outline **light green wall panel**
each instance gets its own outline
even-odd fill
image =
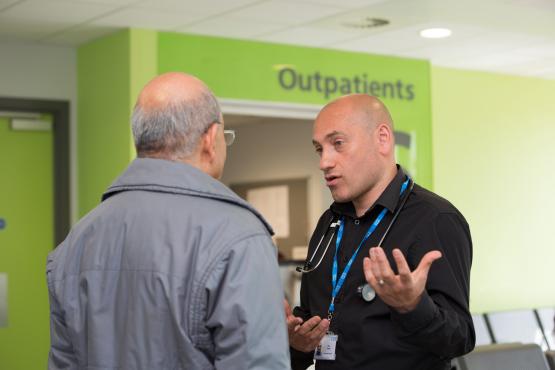
[[[555,81],[487,73],[456,70],[433,67],[432,72],[434,187],[437,192],[452,201],[463,213],[469,222],[474,242],[474,258],[471,282],[471,310],[478,312],[547,306],[555,306],[555,270],[553,266],[555,255],[553,236],[555,199],[552,195],[555,188],[555,103]]]
[[[359,92],[371,93],[382,97],[392,113],[397,129],[411,134],[414,151],[399,149],[399,159],[415,174],[416,180],[429,188],[432,184],[431,156],[430,67],[427,61],[406,59],[349,52],[246,41],[171,33],[159,33],[159,72],[180,71],[191,73],[205,81],[214,91],[217,97],[259,101],[324,104],[343,94]]]
[[[102,194],[111,183],[125,168],[135,155],[130,126],[130,116],[139,90],[151,78],[156,75],[157,67],[156,31],[125,30],[82,46],[78,50],[78,186],[79,216],[83,216],[98,204]]]
[[[82,46],[78,50],[78,171],[79,217],[84,215],[99,203],[101,195],[114,179],[126,166],[130,159],[129,139],[130,133],[129,121],[130,57],[129,31],[123,31]]]
[[[133,29],[129,31],[130,33],[130,51],[131,55],[130,62],[130,111],[132,111],[138,96],[143,87],[158,73],[158,35],[157,31]],[[131,158],[135,158],[136,154],[132,135],[130,135],[131,145],[130,143]]]

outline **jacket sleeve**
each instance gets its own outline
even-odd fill
[[[421,300],[415,310],[405,314],[401,314],[392,309],[391,317],[398,335],[408,342],[426,349],[441,358],[450,359],[468,353],[474,348],[475,336],[472,319],[468,309],[469,299],[469,288],[470,270],[472,258],[472,245],[468,226],[462,215],[455,213],[439,213],[409,250],[408,260],[412,269],[417,266],[424,254],[432,250],[440,250],[443,257],[433,263],[429,272],[426,288]]]
[[[69,335],[65,320],[65,316],[63,310],[56,297],[54,283],[51,275],[54,263],[53,257],[49,255],[47,263],[47,283],[49,292],[50,312],[50,333],[51,343],[48,361],[48,370],[74,369],[78,368],[78,364]]]
[[[208,295],[206,325],[212,334],[215,346],[215,369],[258,369],[263,370],[284,369],[289,367],[289,355],[283,301],[284,294],[280,280],[276,249],[267,234],[261,234],[232,242],[232,246],[214,268],[206,283],[206,290]]]
[[[303,274],[301,279],[300,300],[300,306],[295,307],[293,311],[294,315],[301,318],[305,321],[309,320],[313,316],[310,307],[308,276],[307,274]],[[309,243],[309,249],[308,256],[312,255],[318,243],[318,240],[325,234],[327,227],[333,219],[332,214],[328,211],[321,216]],[[305,353],[290,347],[291,367],[294,370],[305,370],[314,363],[313,359],[314,353],[312,352]]]

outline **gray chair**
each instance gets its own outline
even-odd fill
[[[528,310],[521,310],[498,312],[488,313],[487,316],[494,338],[494,343],[534,343],[540,345],[543,350],[547,350],[548,346],[543,333],[540,327],[534,311],[530,309]]]
[[[549,351],[546,351],[545,353],[547,361],[551,370],[555,370],[555,351],[553,350]]]
[[[476,347],[474,351],[458,359],[459,370],[550,370],[545,356],[540,346],[536,344],[529,344],[511,343],[509,344],[496,344]]]
[[[539,319],[542,325],[543,331],[548,344],[549,350],[555,350],[555,308],[540,308],[536,310]]]
[[[450,370],[467,370],[462,366],[464,366],[462,360],[463,362],[462,358],[456,358],[451,361],[451,366]]]
[[[486,323],[485,316],[481,314],[473,314],[472,317],[476,335],[476,341],[475,345],[478,346],[484,345],[488,345],[493,343],[493,341]]]

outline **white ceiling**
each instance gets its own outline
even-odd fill
[[[555,0],[304,0],[15,0],[0,0],[0,41],[17,41],[74,46],[127,27],[143,28],[273,42],[424,59],[429,59],[435,65],[555,79]],[[451,27],[453,34],[451,38],[438,40],[423,39],[417,34],[421,29],[433,26]],[[358,23],[369,17],[389,20],[389,25],[369,29],[346,27],[346,23]]]

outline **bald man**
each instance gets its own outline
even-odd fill
[[[133,112],[132,129],[138,156],[103,195],[101,204],[84,217],[72,230],[67,238],[48,256],[47,275],[51,309],[51,347],[48,362],[48,369],[142,369],[146,370],[181,369],[284,369],[290,365],[284,313],[281,307],[283,292],[280,281],[275,249],[271,241],[272,229],[257,212],[220,182],[226,156],[226,142],[230,142],[216,98],[199,79],[180,73],[168,73],[155,78],[143,88]]]
[[[472,244],[468,226],[463,216],[447,201],[417,185],[395,161],[393,124],[389,113],[381,101],[368,95],[356,94],[340,98],[324,107],[317,117],[313,129],[313,145],[320,158],[320,166],[335,203],[320,218],[309,246],[309,259],[302,270],[301,305],[292,312],[287,302],[285,304],[293,369],[304,369],[316,359],[316,369],[383,370],[450,370],[450,360],[472,350],[475,342],[474,329],[468,307]]]

